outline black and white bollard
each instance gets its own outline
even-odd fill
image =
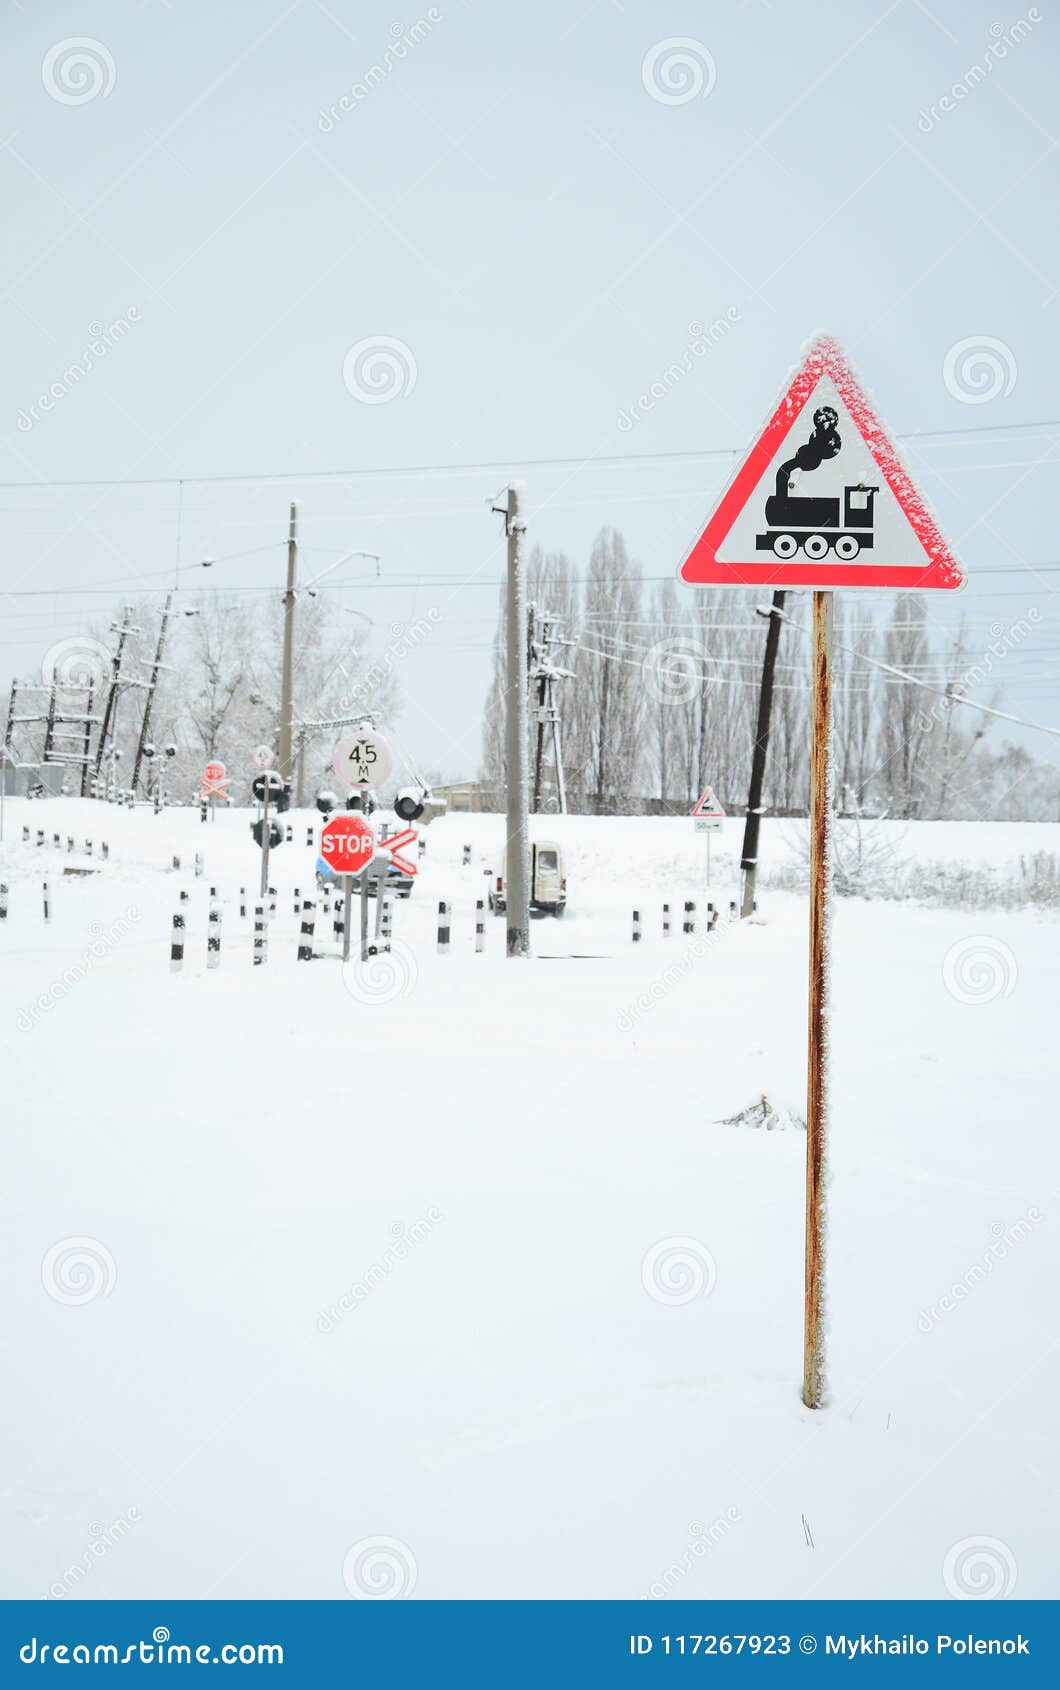
[[[93,843],[91,839],[86,839],[85,843],[84,854],[90,858],[93,856]]]
[[[268,914],[270,920],[275,919],[277,912],[277,893],[276,888],[270,885],[268,888]]]
[[[222,911],[219,903],[212,903],[209,911],[208,928],[207,969],[214,969],[220,966]]]
[[[75,841],[73,836],[67,836],[66,843],[66,849],[68,854],[74,852]]]
[[[105,841],[101,843],[101,854],[102,860],[106,861],[109,860],[109,844]]]
[[[421,833],[418,839],[417,844],[418,859],[422,859],[426,852],[426,840]]]
[[[448,954],[450,943],[450,903],[446,900],[440,900],[438,906],[437,947],[438,954]]]
[[[301,890],[296,886],[293,891],[293,912],[295,916],[299,915],[303,907]]]
[[[632,913],[632,942],[637,943],[641,941],[642,934],[641,927],[641,912],[635,908]]]
[[[254,928],[253,961],[255,966],[261,965],[267,959],[267,937],[264,908],[260,903],[255,905]]]
[[[313,959],[313,943],[315,923],[315,903],[311,900],[306,900],[301,910],[301,933],[297,956],[297,960],[308,961]]]
[[[384,942],[384,948],[389,951],[392,933],[394,900],[392,894],[384,892],[383,896],[381,918],[381,936]]]
[[[6,920],[8,915],[8,888],[6,884],[0,883],[0,920]]]
[[[209,897],[211,905],[218,901],[219,894],[216,886],[210,886],[209,891]]]
[[[58,833],[54,833],[52,837],[52,844],[53,848],[58,849],[60,848],[60,836]]]
[[[208,802],[204,799],[200,801],[200,823],[205,824],[208,819]]]
[[[314,829],[311,824],[307,826],[306,833],[306,846],[311,848],[314,843]]]
[[[179,971],[183,965],[184,953],[185,919],[182,912],[174,912],[171,939],[170,962],[170,972]]]
[[[23,825],[22,830],[22,842],[28,844],[30,841],[30,830],[27,825]]]
[[[45,923],[49,924],[51,920],[51,913],[50,892],[49,883],[45,880],[42,884],[43,902],[43,918]]]
[[[181,888],[179,895],[180,903],[185,904],[190,901],[190,891],[185,888]]]
[[[734,900],[730,900],[729,907],[729,918],[732,922],[737,919],[737,905]]]
[[[334,907],[333,924],[333,937],[341,943],[344,939],[344,910],[342,896],[336,895]]]
[[[286,824],[285,831],[285,842],[293,842],[293,828],[292,824]]]
[[[246,887],[241,885],[239,897],[239,914],[241,919],[245,919],[247,914],[246,893]]]
[[[669,903],[664,903],[662,913],[662,930],[664,938],[670,936],[671,932],[671,924],[670,907]]]
[[[194,872],[196,878],[201,878],[204,871],[204,861],[202,853],[196,852],[194,862]]]
[[[43,829],[38,829],[36,835],[36,846],[39,848],[43,847],[45,843],[45,834]]]
[[[464,844],[462,848],[462,866],[468,866],[471,862],[471,844]]]
[[[682,932],[686,935],[694,934],[695,928],[695,913],[696,907],[694,901],[686,900],[684,906],[684,915]]]
[[[172,858],[172,867],[174,871],[179,871],[181,867],[181,860],[179,855],[174,854]]]
[[[482,953],[485,949],[485,934],[486,930],[485,917],[485,901],[480,898],[476,902],[475,943],[475,953]]]

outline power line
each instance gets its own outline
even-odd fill
[[[691,463],[736,456],[747,450],[745,445],[700,450],[620,454],[585,454],[563,457],[517,458],[471,462],[382,467],[375,469],[346,469],[241,473],[188,476],[88,478],[50,481],[42,480],[0,481],[0,489],[41,489],[66,487],[152,486],[177,488],[201,485],[276,482],[303,482],[327,480],[368,480],[387,477],[470,474],[508,471],[514,464],[523,469],[582,467],[658,463]],[[966,440],[970,437],[985,438],[999,434],[1060,431],[1060,420],[1049,419],[1042,421],[937,430],[910,431],[894,437],[899,442]]]

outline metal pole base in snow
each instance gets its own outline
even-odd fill
[[[824,1195],[828,1098],[827,1038],[829,1010],[829,954],[831,903],[831,815],[833,788],[831,703],[832,667],[832,594],[826,590],[813,592],[813,681],[810,802],[810,913],[805,1255],[804,1276],[804,1356],[803,1401],[808,1408],[822,1408],[826,1393],[823,1311],[825,1294]]]
[[[438,954],[448,954],[450,943],[450,905],[448,901],[442,900],[438,905],[437,948]]]

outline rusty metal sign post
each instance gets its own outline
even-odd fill
[[[833,807],[832,688],[833,590],[956,591],[964,584],[962,569],[913,483],[838,344],[828,336],[814,340],[786,390],[681,563],[680,578],[692,587],[774,588],[771,637],[777,639],[783,592],[789,588],[813,589],[813,702],[810,807],[809,997],[804,1279],[804,1356],[802,1398],[807,1408],[820,1409],[826,1400],[825,1337],[825,1182],[827,1169],[830,947]],[[761,808],[758,791],[766,758],[761,722],[768,724],[768,691],[773,683],[767,654],[752,779],[753,809]],[[757,850],[745,846],[745,869],[752,876]],[[745,888],[743,915],[753,907],[753,879]]]
[[[803,1402],[809,1408],[821,1408],[825,1394],[825,1355],[823,1314],[825,1291],[824,1183],[827,1164],[829,972],[832,889],[833,740],[832,731],[832,654],[833,594],[829,591],[813,592],[813,676],[810,799],[809,974],[805,1223]]]

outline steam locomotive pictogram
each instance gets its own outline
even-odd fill
[[[769,532],[756,535],[756,549],[772,551],[779,559],[791,559],[800,548],[809,559],[822,560],[831,548],[841,560],[849,561],[873,546],[874,501],[879,486],[848,485],[843,488],[842,519],[839,497],[800,497],[791,492],[792,471],[808,472],[817,469],[821,463],[838,455],[842,442],[837,430],[838,414],[831,406],[823,406],[814,412],[812,437],[777,470],[775,494],[765,501],[765,519],[770,526]]]

